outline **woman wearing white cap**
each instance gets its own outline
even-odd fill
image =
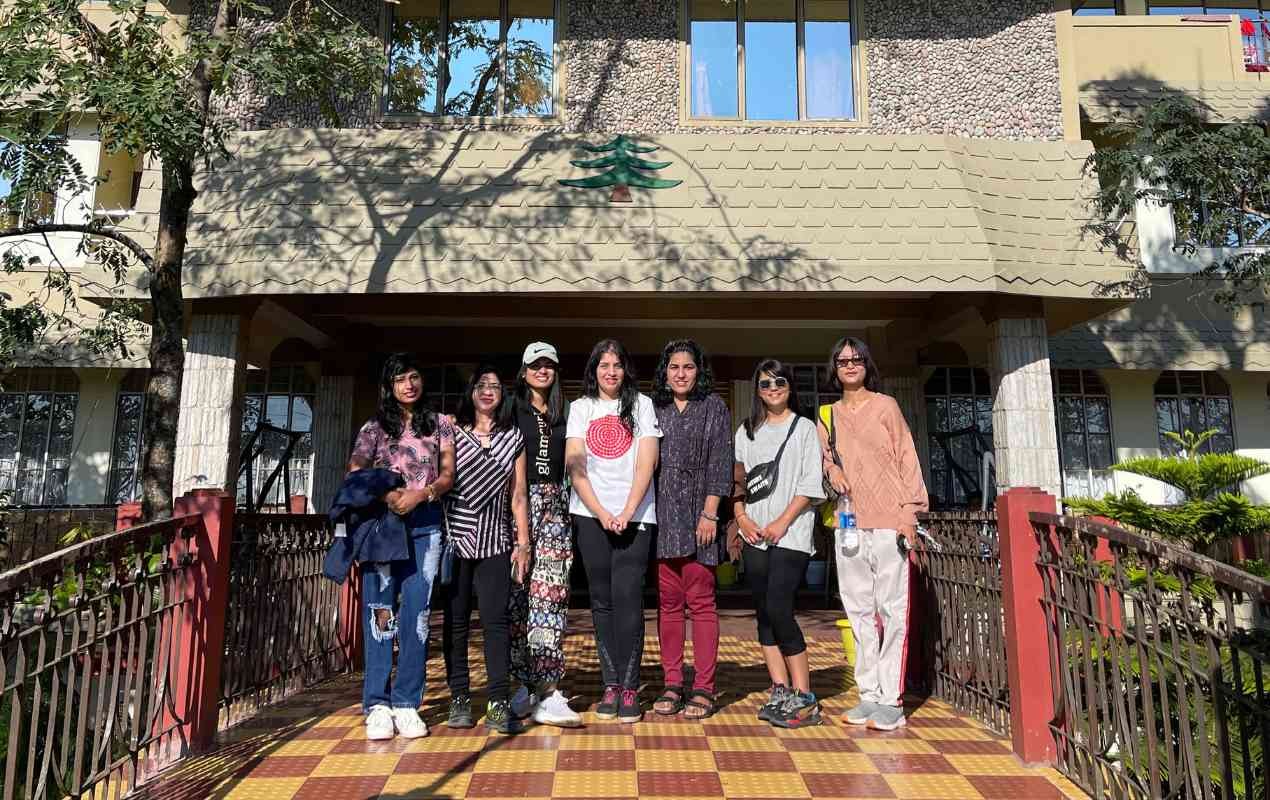
[[[564,481],[564,456],[568,407],[561,388],[558,351],[549,343],[535,342],[525,348],[514,397],[514,415],[527,447],[532,565],[529,581],[512,587],[511,610],[512,673],[523,684],[512,701],[513,712],[522,717],[532,713],[537,723],[571,728],[581,724],[581,717],[569,707],[566,696],[557,688],[564,672],[564,645],[569,597],[569,580],[573,557],[572,540]]]

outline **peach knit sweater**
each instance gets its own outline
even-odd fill
[[[850,499],[860,528],[897,529],[900,525],[915,525],[917,513],[929,510],[929,501],[911,432],[895,400],[887,394],[873,393],[863,405],[849,412],[839,402],[832,405],[836,448],[847,479]],[[821,443],[825,470],[834,463],[828,445],[828,432],[822,423],[817,428]]]

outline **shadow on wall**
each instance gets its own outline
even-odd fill
[[[736,234],[731,210],[700,173],[690,201],[711,215],[710,224],[693,228],[642,201],[637,188],[635,203],[609,203],[609,189],[575,189],[554,185],[556,175],[526,169],[561,152],[579,155],[577,138],[552,131],[538,133],[522,149],[489,154],[465,147],[475,133],[407,132],[415,146],[347,147],[348,131],[305,130],[294,147],[281,147],[251,161],[249,180],[281,170],[272,189],[263,177],[258,191],[274,194],[268,202],[226,214],[213,211],[197,215],[192,233],[204,242],[232,240],[232,247],[287,247],[295,256],[261,264],[255,279],[285,284],[312,283],[327,291],[375,294],[387,291],[421,291],[441,285],[464,291],[497,291],[513,285],[524,292],[561,290],[565,283],[598,282],[617,291],[689,286],[700,289],[780,288],[783,280],[827,280],[841,274],[830,262],[809,258],[804,248],[760,235],[744,238]],[[197,256],[188,263],[186,283],[211,287],[223,283],[223,265],[211,247],[205,261]],[[476,152],[486,165],[499,157],[515,156],[500,168],[473,170],[459,162]],[[683,178],[691,162],[668,147],[649,157],[675,161]],[[295,171],[295,158],[324,166]],[[251,221],[265,223],[244,237],[240,232]],[[208,181],[243,179],[228,173],[216,173]],[[411,182],[413,168],[427,169],[417,182]],[[272,220],[255,219],[260,214],[276,214]]]

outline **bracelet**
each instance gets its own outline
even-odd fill
[[[712,515],[707,512],[703,510],[700,515],[703,518],[709,521],[718,522],[719,520],[719,515]]]
[[[513,545],[513,549],[518,551],[523,550],[528,551],[531,547],[531,543],[516,543]]]

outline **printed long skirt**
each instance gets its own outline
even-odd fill
[[[564,645],[569,597],[569,579],[573,556],[572,539],[567,508],[567,497],[563,487],[555,484],[534,484],[529,486],[531,540],[533,548],[533,561],[529,581],[518,586],[514,584],[509,603],[510,619],[512,673],[515,679],[534,689],[559,683],[564,674]]]

